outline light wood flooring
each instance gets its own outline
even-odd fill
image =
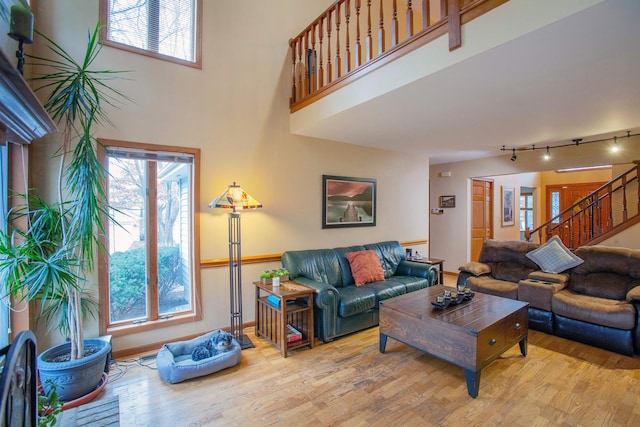
[[[257,348],[243,350],[241,363],[235,367],[204,377],[173,385],[164,382],[156,373],[154,359],[119,361],[111,369],[109,385],[100,400],[116,395],[120,398],[120,422],[122,426],[268,426],[273,425],[296,426],[584,426],[640,426],[640,358],[628,357],[535,331],[530,331],[528,357],[521,357],[517,344],[482,371],[479,395],[475,400],[468,396],[463,370],[391,339],[384,355],[378,351],[378,328],[372,328],[325,344],[319,341],[313,349],[298,350],[284,360],[275,348],[255,336],[253,328],[247,328],[246,332]]]

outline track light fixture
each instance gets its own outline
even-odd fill
[[[572,143],[570,143],[552,146],[546,146],[546,151],[543,156],[544,160],[549,160],[551,157],[550,149],[573,146],[577,146],[600,142],[613,141],[611,148],[612,153],[619,153],[620,147],[617,143],[618,138],[628,138],[640,135],[640,133],[631,134],[631,131],[627,131],[626,135],[621,137],[615,136],[614,137],[590,141],[585,141],[581,138],[572,139]],[[517,156],[516,151],[535,151],[537,146],[533,145],[530,147],[513,147],[509,148],[504,145],[499,149],[502,151],[512,151],[511,161],[517,161]]]

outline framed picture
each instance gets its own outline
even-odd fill
[[[515,188],[512,186],[502,186],[501,189],[502,193],[501,197],[502,213],[501,217],[502,219],[502,226],[513,226],[515,222],[514,221],[514,206]]]
[[[447,195],[443,196],[439,196],[439,207],[442,208],[454,208],[455,206],[455,195]]]
[[[323,203],[322,228],[376,226],[376,179],[371,179],[323,175]]]

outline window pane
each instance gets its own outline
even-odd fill
[[[551,192],[551,214],[552,218],[557,216],[560,212],[560,193],[558,192]],[[555,218],[552,222],[555,223],[559,223],[559,218]]]
[[[197,14],[197,0],[108,0],[108,9],[107,40],[154,52],[191,62],[196,62]]]
[[[191,261],[190,244],[191,238],[190,219],[192,215],[190,211],[191,165],[171,162],[158,162],[157,193],[157,224],[158,246],[158,291],[159,315],[165,315],[191,309],[191,276],[190,269]]]
[[[108,166],[110,175],[108,189],[113,221],[109,225],[109,248],[110,260],[109,279],[110,321],[115,322],[147,318],[147,269],[146,265],[147,253],[145,244],[146,216],[146,170],[144,161],[127,159],[109,158]]]

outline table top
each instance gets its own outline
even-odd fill
[[[260,281],[254,282],[254,284],[256,287],[272,294],[273,295],[285,298],[304,296],[314,293],[314,289],[308,287],[293,281],[281,282],[279,286],[275,287],[270,284],[264,284]]]
[[[450,327],[459,328],[475,334],[528,305],[528,303],[501,297],[494,296],[477,292],[472,300],[464,301],[456,305],[452,305],[444,309],[439,309],[432,305],[430,301],[435,301],[435,297],[442,294],[445,288],[442,284],[388,299],[380,302],[381,308],[393,310],[421,320],[427,323],[436,322]],[[456,288],[447,288],[454,291]]]
[[[407,261],[419,262],[423,263],[432,264],[437,264],[445,262],[443,261],[445,260],[441,259],[426,257],[418,258],[412,257],[407,257]]]

